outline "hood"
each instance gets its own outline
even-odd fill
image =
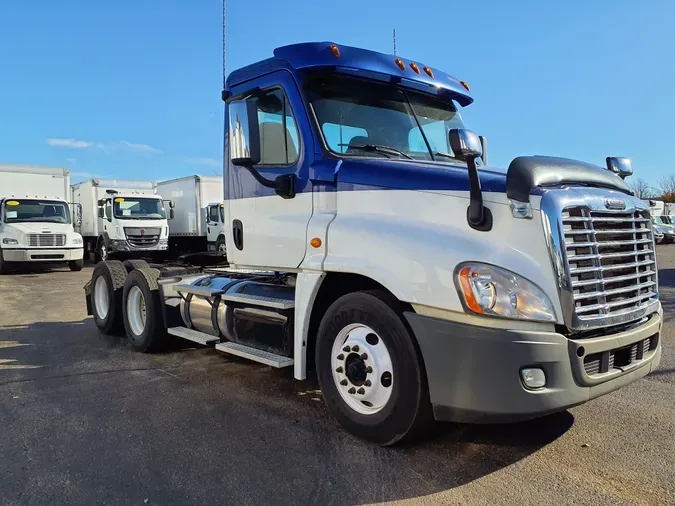
[[[38,233],[36,234],[47,233],[66,234],[74,232],[73,228],[71,224],[67,224],[31,222],[20,222],[16,223],[8,223],[4,225],[25,234],[31,234]]]

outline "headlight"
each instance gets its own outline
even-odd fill
[[[17,239],[11,238],[3,238],[2,243],[6,245],[18,245],[19,243]]]
[[[459,293],[466,307],[472,312],[477,314],[538,321],[555,321],[555,314],[551,303],[547,296],[533,283],[509,271],[490,265],[478,263],[467,263],[459,266],[457,273],[457,284]]]
[[[72,243],[78,245],[83,244],[83,241],[81,237],[74,237]]]

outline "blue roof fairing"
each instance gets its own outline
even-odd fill
[[[422,69],[428,65],[422,62],[359,48],[337,44],[340,52],[339,58],[334,55],[331,49],[332,42],[311,42],[283,46],[274,50],[274,57],[262,61],[234,71],[228,76],[226,89],[253,78],[258,75],[282,68],[288,68],[298,70],[316,68],[333,68],[345,71],[349,70],[375,73],[388,77],[393,82],[399,82],[404,86],[413,86],[417,89],[428,89],[436,94],[440,91],[449,92],[460,105],[467,106],[473,102],[473,98],[457,79],[444,72],[429,66],[434,76],[433,78],[427,75]],[[405,70],[401,70],[395,63],[396,58],[400,58],[405,64]],[[409,65],[414,62],[420,68],[420,74],[415,73]]]

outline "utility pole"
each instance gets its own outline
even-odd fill
[[[223,53],[222,57],[223,61],[222,60],[223,74],[223,89],[225,89],[226,81],[227,48],[226,27],[226,19],[227,21],[226,12],[226,4],[227,0],[223,0]]]
[[[393,32],[393,54],[396,55],[396,31],[394,27]]]

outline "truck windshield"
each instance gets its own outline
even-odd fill
[[[166,216],[162,199],[154,198],[118,197],[113,199],[113,205],[114,217],[122,219],[165,219]]]
[[[26,199],[7,199],[3,206],[3,214],[5,223],[35,222],[44,223],[49,223],[70,224],[71,220],[69,207],[66,203],[57,201]]]
[[[357,79],[332,76],[328,77],[316,77],[307,81],[307,93],[327,146],[332,152],[341,156],[380,157],[403,159],[432,160],[447,160],[453,163],[462,163],[453,155],[448,138],[449,129],[464,128],[462,119],[454,104],[448,100],[443,100],[420,93],[395,87],[391,85]]]

